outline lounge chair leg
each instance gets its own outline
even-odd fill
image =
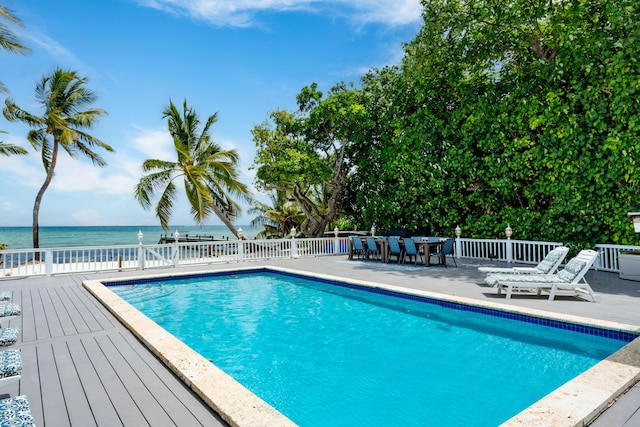
[[[510,299],[511,297],[512,292],[513,290],[513,286],[510,284],[507,289],[506,298],[506,299]]]

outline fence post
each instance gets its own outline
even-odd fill
[[[458,225],[455,230],[456,240],[456,258],[460,259],[462,255],[461,233],[461,229]]]
[[[336,255],[340,253],[340,240],[338,236],[339,236],[339,228],[336,226],[333,231],[334,233],[334,255]]]
[[[510,238],[512,234],[512,230],[509,224],[505,230],[505,234],[507,238],[506,247],[506,260],[509,264],[514,262],[513,257],[513,246],[511,241]]]
[[[45,276],[50,277],[52,273],[53,258],[52,253],[50,250],[44,252],[45,262]]]
[[[177,229],[173,235],[174,239],[174,242],[172,248],[172,254],[173,264],[175,268],[179,268],[179,249],[178,245],[180,234]]]
[[[295,238],[296,234],[296,229],[294,226],[291,231],[291,256],[292,258],[296,258],[298,256],[297,251],[297,243]]]
[[[144,264],[144,251],[143,238],[143,234],[140,230],[137,236],[139,245],[138,250],[138,270],[144,270],[145,265]]]

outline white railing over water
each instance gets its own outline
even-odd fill
[[[351,245],[348,237],[335,238],[313,238],[179,242],[170,244],[103,246],[10,250],[0,251],[0,278],[13,278],[31,276],[45,276],[86,272],[129,270],[141,270],[154,268],[236,262],[289,258],[346,255]],[[454,256],[462,258],[531,264],[539,263],[549,251],[563,243],[501,239],[474,239],[457,237]],[[593,268],[611,272],[619,272],[618,255],[623,250],[640,250],[640,246],[629,246],[598,244],[596,248],[600,255]]]

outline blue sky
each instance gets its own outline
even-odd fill
[[[402,43],[411,41],[422,23],[420,0],[91,0],[0,0],[25,27],[8,26],[31,51],[24,56],[1,51],[0,79],[10,91],[8,95],[17,105],[37,115],[43,112],[35,100],[35,84],[57,67],[72,70],[89,79],[88,86],[98,96],[94,106],[108,112],[89,133],[115,148],[115,154],[101,151],[109,166],[98,169],[85,159],[70,159],[66,153],[60,157],[53,182],[45,194],[40,209],[40,225],[159,225],[153,211],[144,211],[133,198],[133,188],[142,175],[141,164],[146,158],[175,159],[162,112],[171,99],[179,106],[186,99],[203,120],[218,111],[218,121],[212,129],[213,139],[225,148],[235,148],[241,156],[242,181],[253,187],[254,176],[250,169],[256,152],[250,131],[275,109],[295,110],[295,94],[315,81],[324,92],[340,81],[357,83],[361,75],[371,68],[400,63],[403,54]],[[34,199],[46,175],[39,158],[26,141],[27,126],[0,119],[0,129],[9,132],[0,136],[3,141],[20,145],[31,151],[28,156],[0,157],[0,226],[30,226]],[[181,199],[177,203],[171,223],[175,225],[193,225],[187,204]],[[251,218],[245,212],[236,223],[247,224]],[[213,216],[206,225],[220,225]]]

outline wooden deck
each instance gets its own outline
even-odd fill
[[[21,381],[3,386],[0,390],[2,396],[23,394],[27,396],[37,426],[82,426],[227,426],[224,422],[172,373],[163,364],[80,285],[82,278],[68,276],[64,277],[0,281],[1,290],[13,290],[13,302],[20,304],[23,315],[1,325],[21,328],[20,340],[11,347],[22,350],[23,368]]]

